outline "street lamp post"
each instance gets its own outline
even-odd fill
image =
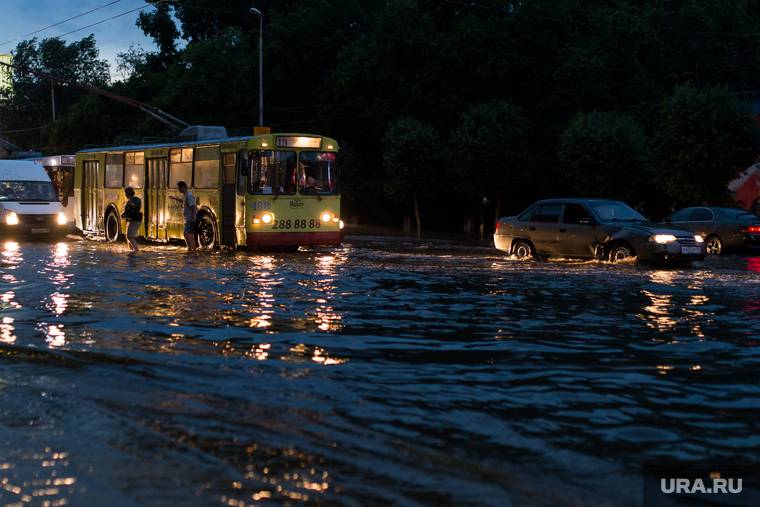
[[[262,12],[254,7],[249,9],[249,13],[254,16],[259,17],[260,21],[259,40],[259,126],[263,126],[263,18],[264,16]]]
[[[34,104],[28,96],[24,95],[23,98],[30,102],[30,103],[37,111],[39,116],[40,124],[40,150],[42,149],[43,141],[43,122],[41,113],[39,109],[36,104]]]
[[[51,89],[52,112],[52,121],[55,122],[56,120],[55,99],[54,94],[54,83],[52,79],[50,79]],[[50,75],[50,70],[44,69],[42,69],[41,72]]]

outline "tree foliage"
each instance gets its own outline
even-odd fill
[[[578,113],[561,136],[560,159],[568,169],[576,190],[583,196],[602,196],[625,201],[641,190],[642,183],[646,177],[646,171],[649,165],[649,151],[646,135],[643,128],[632,115],[624,115],[613,111],[609,112],[592,111],[587,113]]]
[[[263,68],[264,123],[275,132],[315,132],[340,140],[342,170],[346,176],[344,211],[364,221],[394,222],[407,210],[388,205],[389,194],[370,191],[385,184],[384,140],[389,125],[410,117],[444,135],[451,152],[458,186],[448,186],[423,206],[432,226],[451,227],[461,223],[462,201],[485,192],[506,197],[498,213],[513,214],[537,198],[577,193],[625,198],[628,190],[638,188],[651,203],[668,193],[688,201],[724,191],[725,179],[758,153],[749,112],[730,107],[722,117],[711,101],[692,105],[700,123],[720,125],[721,135],[710,135],[706,126],[674,127],[685,105],[674,102],[674,91],[691,85],[695,96],[760,92],[760,47],[754,42],[760,34],[760,9],[757,2],[738,0],[728,4],[720,0],[645,2],[621,0],[483,0],[476,3],[433,0],[233,0],[145,0],[150,6],[136,22],[157,46],[155,52],[131,48],[121,55],[119,69],[124,79],[110,84],[110,90],[158,107],[191,124],[224,125],[231,134],[248,134],[258,123],[259,64]],[[39,143],[38,124],[50,122],[49,82],[18,73],[14,78],[14,98],[0,105],[1,136],[23,146]],[[104,83],[103,68],[93,56],[94,39],[88,38],[79,47],[74,63],[59,42],[44,46],[53,59],[36,57],[43,44],[26,40],[17,50],[16,63],[70,72],[73,79]],[[109,127],[99,135],[113,141],[168,134],[164,125],[125,105],[108,103]],[[703,166],[686,179],[679,150],[684,137],[693,138]],[[59,119],[83,93],[60,93],[71,102],[58,105],[60,86],[55,85]],[[644,158],[651,177],[637,188]],[[248,12],[253,5],[263,13],[263,19]],[[70,150],[67,146],[49,145],[50,150]],[[259,37],[263,39],[263,57],[260,62]],[[644,146],[654,146],[648,159]]]
[[[526,138],[527,122],[523,117],[521,108],[503,100],[491,102],[473,106],[460,119],[459,124],[453,132],[450,141],[455,154],[457,181],[461,182],[461,188],[469,196],[496,194],[495,223],[499,218],[502,191],[524,187],[528,182]]]
[[[672,96],[667,98],[661,106],[662,123],[656,134],[656,144],[654,161],[656,180],[664,191],[685,202],[698,202],[725,203],[730,198],[726,185],[743,170],[756,161],[760,150],[760,140],[756,123],[749,116],[747,106],[728,94],[726,87],[710,86],[698,89],[692,82],[676,87]]]
[[[411,117],[403,117],[390,126],[384,137],[384,148],[383,157],[386,178],[384,189],[387,195],[394,200],[401,201],[411,197],[413,201],[418,237],[421,232],[421,221],[418,207],[420,198],[430,196],[441,179],[441,175],[446,173],[445,163],[448,159],[444,140],[433,128]]]

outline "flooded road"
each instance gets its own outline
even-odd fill
[[[347,237],[343,246],[290,253],[188,252],[179,245],[142,244],[142,252],[127,255],[125,247],[70,236],[65,244],[2,244],[0,253],[0,505],[131,506],[378,506],[641,505],[641,464],[654,461],[728,460],[734,463],[758,463],[760,451],[760,257],[733,255],[711,258],[687,268],[664,269],[593,262],[518,262],[478,243],[379,237]]]

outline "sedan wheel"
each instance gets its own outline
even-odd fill
[[[721,239],[716,236],[710,236],[706,241],[706,250],[707,254],[714,255],[720,254],[722,251],[722,243]]]
[[[515,245],[513,249],[513,255],[521,260],[528,259],[533,257],[533,252],[532,248],[529,243],[520,239]]]
[[[617,245],[611,250],[609,259],[611,263],[615,263],[629,259],[634,256],[632,248],[626,245]]]

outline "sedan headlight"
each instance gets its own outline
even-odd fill
[[[677,241],[676,237],[672,235],[663,234],[661,235],[655,235],[651,237],[650,236],[650,241],[653,241],[662,244]]]
[[[57,220],[57,222],[59,225],[63,225],[67,224],[67,218],[65,213],[63,212],[59,212]]]
[[[17,225],[19,224],[19,220],[18,215],[14,212],[8,212],[6,215],[6,223],[9,225]]]
[[[702,243],[704,242],[703,238],[699,235],[695,235],[694,238],[696,243]]]

